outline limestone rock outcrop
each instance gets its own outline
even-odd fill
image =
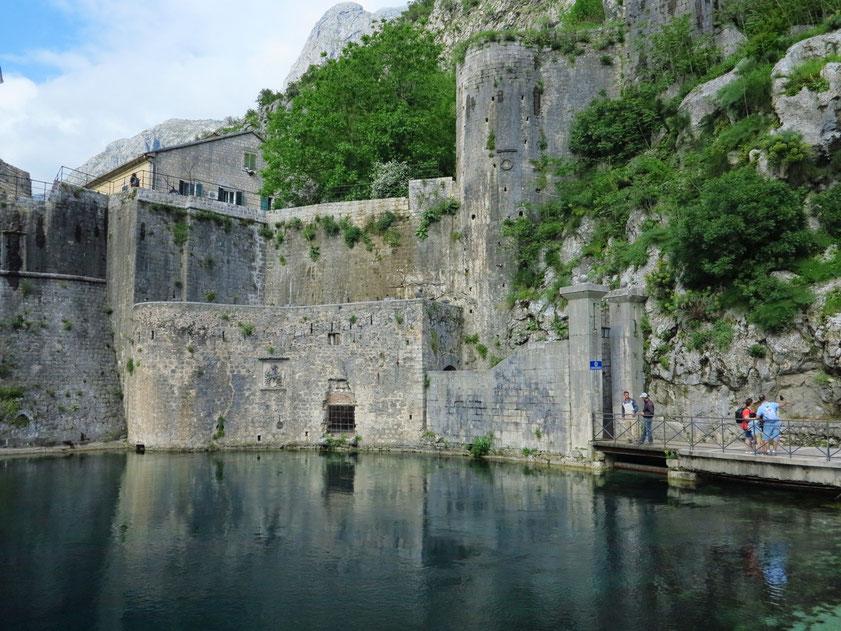
[[[804,87],[792,97],[786,94],[789,85],[789,78],[800,65],[809,60],[825,58],[841,53],[841,30],[803,40],[792,46],[784,57],[774,66],[772,92],[775,111],[781,123],[780,131],[790,130],[800,133],[804,141],[820,152],[827,154],[836,147],[841,139],[841,126],[838,121],[841,116],[841,63],[828,63],[821,71],[821,77],[828,82],[828,89],[816,93]]]
[[[336,59],[348,43],[361,41],[362,36],[373,32],[378,21],[393,19],[405,10],[406,6],[382,9],[373,13],[367,11],[360,5],[354,2],[342,2],[330,8],[319,20],[313,28],[301,52],[284,81],[284,87],[300,78],[311,65],[320,65],[327,59]]]
[[[703,125],[705,119],[721,109],[717,97],[719,91],[739,78],[738,67],[721,76],[699,85],[692,89],[683,100],[678,109],[679,113],[687,115],[689,119],[689,131],[695,139],[701,134]]]
[[[523,30],[553,27],[560,23],[562,15],[573,6],[575,0],[562,0],[556,3],[549,3],[542,0],[483,0],[480,5],[464,2],[437,2],[427,25],[427,29],[437,34],[437,38],[443,45],[446,52],[451,52],[457,44],[473,35],[484,31]],[[614,0],[609,0],[605,3],[606,15],[610,17],[618,17],[622,12],[622,6]]]
[[[202,120],[189,120],[173,118],[147,129],[132,137],[116,140],[108,144],[105,150],[87,160],[84,164],[80,165],[77,170],[96,177],[146,152],[191,141],[214,131],[225,125],[225,121],[208,119]]]

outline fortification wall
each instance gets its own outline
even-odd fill
[[[15,199],[2,202],[0,209],[0,268],[10,271],[23,271],[105,278],[108,218],[107,213],[107,197],[84,189],[65,185],[54,186],[48,200]]]
[[[13,197],[31,197],[31,182],[29,173],[0,160],[0,196]]]
[[[453,291],[453,277],[465,269],[465,244],[461,234],[454,234],[455,217],[447,216],[430,226],[428,239],[421,240],[415,235],[423,212],[436,203],[455,196],[452,178],[411,181],[409,198],[399,198],[332,203],[267,212],[268,225],[282,232],[282,243],[267,243],[264,302],[273,305],[300,305],[423,297],[434,300],[445,299],[461,305],[461,297]],[[393,213],[399,218],[386,237],[368,234],[369,243],[362,241],[349,248],[342,234],[329,237],[319,225],[313,240],[308,241],[302,231],[289,228],[290,222],[299,219],[304,225],[314,223],[317,217],[347,218],[360,228],[387,212]],[[318,256],[312,256],[316,247]]]
[[[645,36],[658,32],[662,27],[678,17],[690,16],[690,24],[695,31],[707,33],[712,32],[714,28],[714,14],[721,4],[721,0],[662,0],[658,1],[646,0],[628,0],[622,4],[625,11],[626,23],[629,29],[629,44],[632,48]]]
[[[569,354],[567,341],[535,343],[521,349],[489,371],[430,372],[427,398],[429,429],[448,442],[463,444],[471,443],[477,437],[492,433],[495,447],[516,449],[529,448],[545,452],[562,453],[567,452],[569,437],[568,358]]]
[[[368,444],[410,444],[416,442],[424,428],[424,372],[442,369],[458,358],[462,322],[458,308],[414,300],[288,308],[198,304],[150,303],[135,306],[130,358],[133,369],[126,377],[129,441],[142,443],[151,448],[207,448],[213,441],[224,446],[276,446],[293,443],[313,444],[327,429],[327,404],[354,406],[356,432]],[[217,434],[222,416],[225,436]]]
[[[527,213],[526,205],[546,199],[533,162],[545,154],[557,157],[569,155],[569,128],[575,114],[603,91],[610,96],[618,93],[619,64],[604,65],[601,59],[605,52],[591,51],[570,60],[557,54],[537,51],[517,43],[498,43],[471,50],[457,70],[457,144],[458,152],[457,179],[464,208],[457,218],[463,224],[455,228],[468,235],[466,256],[474,275],[461,278],[456,290],[465,293],[473,311],[473,326],[483,339],[505,338],[509,315],[503,305],[515,268],[514,253],[501,235],[502,221]]]
[[[157,301],[179,301],[260,304],[263,283],[265,244],[258,232],[265,219],[260,211],[205,199],[135,189],[109,197],[110,220],[108,246],[108,302],[114,308],[115,340],[118,362],[125,381],[125,365],[131,354],[130,344],[133,326],[133,307],[135,303]]]
[[[0,383],[3,388],[21,388],[24,396],[17,400],[23,414],[0,425],[0,441],[6,445],[51,444],[68,440],[79,441],[82,433],[91,440],[112,439],[124,434],[125,421],[121,411],[121,396],[106,302],[105,263],[107,220],[106,197],[73,187],[55,186],[47,202],[21,198],[5,201],[0,209]]]
[[[18,403],[27,420],[19,418],[17,423],[0,425],[0,439],[5,446],[56,444],[66,440],[79,441],[82,433],[90,440],[112,440],[125,435],[125,420],[122,413],[122,398],[111,339],[109,318],[106,312],[104,281],[76,280],[70,278],[24,275],[16,289],[11,286],[8,275],[0,277],[0,360],[6,367],[0,380],[2,387],[21,387],[24,393]]]

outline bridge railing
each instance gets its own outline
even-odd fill
[[[745,441],[745,432],[734,418],[691,416],[662,415],[651,418],[651,437],[646,437],[646,441],[665,450],[685,448],[708,450],[732,451],[737,449],[759,455],[769,452],[772,446],[768,444],[769,435],[763,434],[762,442],[753,439],[750,449]],[[781,419],[777,455],[821,457],[827,461],[841,460],[841,420]],[[617,446],[640,443],[646,420],[640,415],[608,414],[593,414],[593,437],[595,441],[612,443]]]

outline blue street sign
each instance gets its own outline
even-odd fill
[[[602,370],[602,361],[590,361],[590,369],[593,370]]]

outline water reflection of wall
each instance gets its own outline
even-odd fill
[[[8,461],[0,463],[0,545],[4,570],[0,575],[0,603],[12,623],[37,612],[45,627],[86,628],[380,628],[596,629],[621,625],[623,629],[651,629],[653,621],[680,622],[680,629],[735,628],[760,606],[781,621],[795,610],[839,602],[837,556],[841,551],[841,521],[836,512],[789,494],[738,488],[673,490],[660,478],[618,472],[602,477],[529,467],[467,462],[450,458],[331,454],[250,452],[215,454],[155,454],[63,460],[40,467]],[[45,497],[49,502],[26,503],[29,497]]]
[[[103,579],[102,569],[108,550],[102,536],[109,531],[116,507],[126,458],[124,453],[58,457],[38,457],[0,460],[0,606],[3,627],[9,629],[37,628],[44,629],[91,628],[90,619]]]

